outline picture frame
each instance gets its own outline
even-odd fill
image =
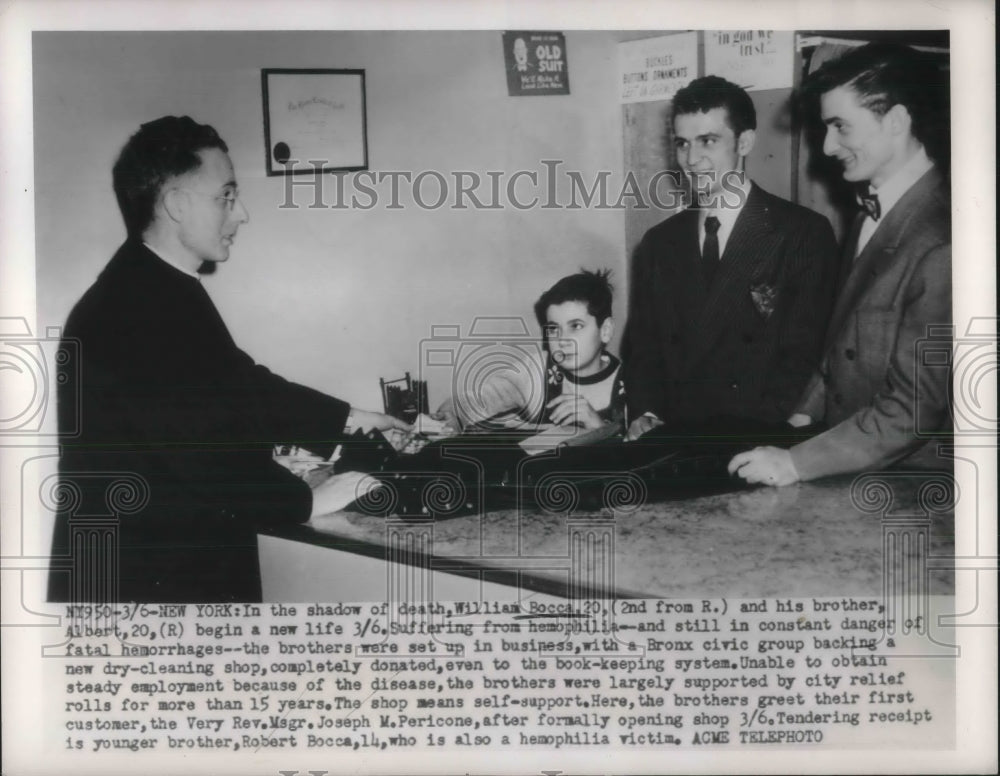
[[[272,176],[324,173],[334,171],[368,170],[365,75],[364,69],[302,69],[264,68],[261,72],[266,174]]]

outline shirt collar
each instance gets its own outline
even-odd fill
[[[172,259],[163,253],[154,248],[148,243],[144,241],[143,245],[153,253],[153,254],[166,263],[185,274],[195,278],[200,282],[201,281],[201,277],[198,273],[193,271]]]
[[[742,194],[738,199],[737,207],[728,207],[702,208],[699,213],[699,226],[703,231],[705,220],[709,215],[717,217],[720,223],[720,228],[728,232],[732,228],[749,198],[752,185],[748,176],[743,176],[742,181],[738,183],[736,187]],[[727,189],[721,196],[723,205],[729,205],[735,197],[735,193]]]
[[[928,171],[933,167],[933,163],[922,146],[918,151],[891,177],[878,188],[871,187],[871,191],[878,195],[879,203],[881,210],[881,218],[884,218],[891,209],[914,184]]]

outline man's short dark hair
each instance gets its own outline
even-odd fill
[[[599,326],[612,315],[612,301],[613,287],[609,280],[612,271],[608,269],[593,271],[582,270],[578,273],[564,277],[543,293],[534,306],[535,315],[543,331],[548,322],[546,314],[549,306],[574,301],[586,304],[587,312],[594,317]]]
[[[210,148],[216,148],[228,153],[228,148],[215,129],[208,125],[199,124],[189,117],[166,116],[144,124],[125,144],[113,168],[113,187],[129,236],[140,237],[152,222],[156,200],[164,183],[170,179],[198,168],[202,164],[197,152]]]
[[[870,43],[850,50],[838,58],[828,61],[807,77],[803,84],[803,97],[812,104],[817,104],[821,96],[839,87],[850,89],[857,94],[860,104],[877,115],[882,117],[897,104],[905,107],[911,118],[911,132],[927,149],[932,156],[941,156],[935,152],[939,147],[949,120],[948,87],[947,79],[930,56],[904,45],[893,43]]]
[[[748,93],[737,85],[717,76],[706,76],[694,80],[675,94],[672,109],[672,122],[678,115],[705,113],[716,108],[726,108],[729,124],[737,138],[745,131],[756,129],[756,110]]]

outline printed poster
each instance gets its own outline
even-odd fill
[[[794,33],[790,31],[758,30],[726,30],[722,31],[706,31],[705,36],[705,73],[720,76],[750,91],[784,88],[789,88],[793,85],[794,45]]]
[[[676,92],[698,76],[697,59],[697,32],[690,32],[621,43],[619,47],[620,101],[625,103],[671,100]]]
[[[557,94],[569,94],[569,85],[565,38],[562,32],[550,32],[507,31],[503,33],[503,48],[509,96],[535,96]]]

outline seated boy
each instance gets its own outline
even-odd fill
[[[624,420],[625,396],[619,360],[605,350],[614,333],[612,314],[612,290],[608,270],[593,272],[584,270],[560,280],[543,294],[535,304],[535,313],[544,335],[545,363],[512,364],[510,369],[494,370],[479,384],[474,386],[475,396],[455,396],[447,400],[438,411],[440,418],[457,430],[471,424],[482,424],[506,418],[507,424],[544,423],[595,429]]]

